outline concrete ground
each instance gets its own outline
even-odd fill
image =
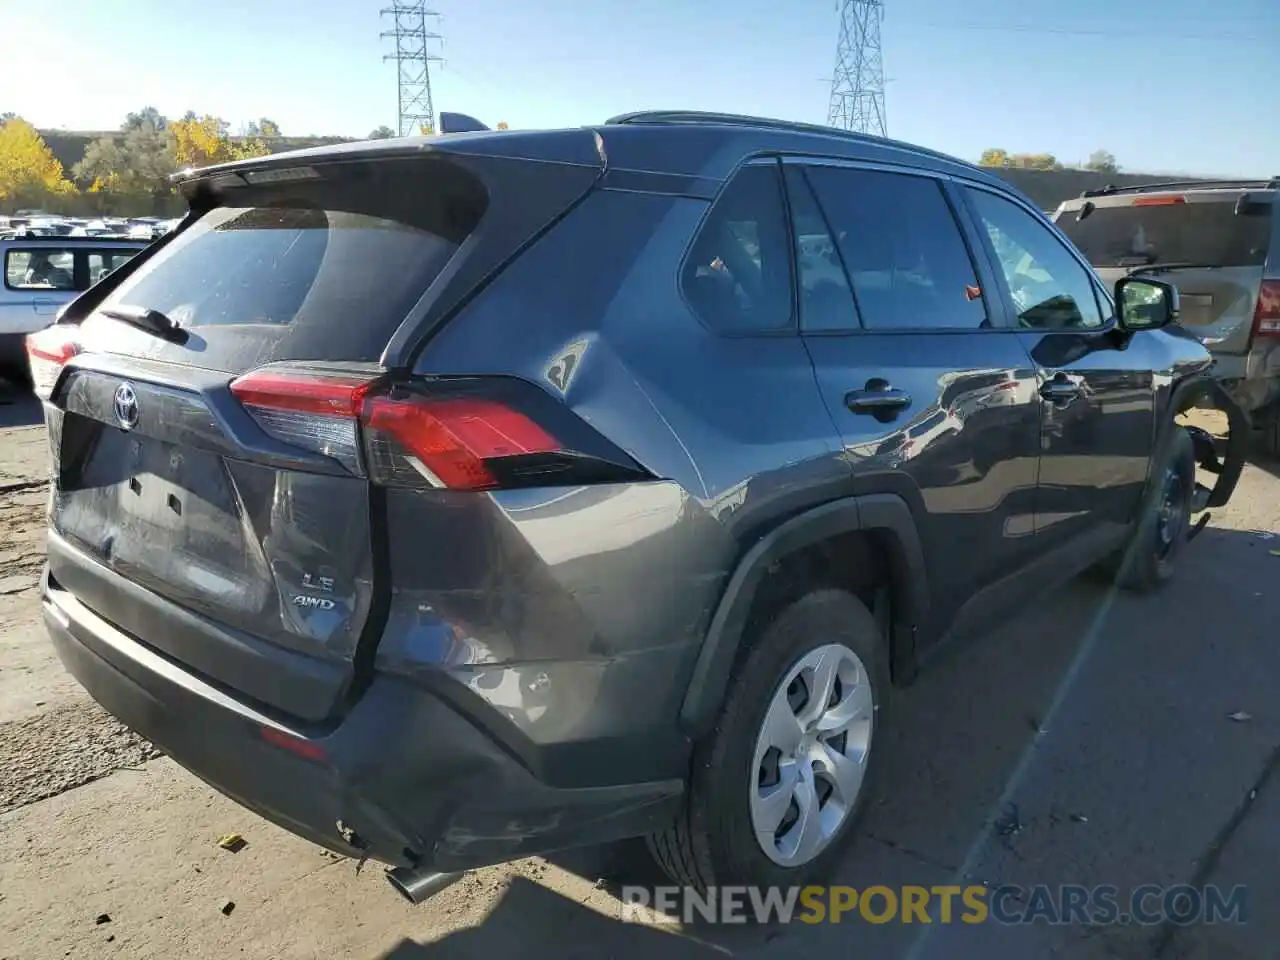
[[[621,923],[616,883],[653,879],[630,845],[476,871],[416,909],[395,898],[375,865],[358,870],[240,809],[113,724],[62,673],[36,624],[45,445],[32,403],[0,397],[0,521],[9,533],[0,547],[0,960],[76,957],[427,958],[811,956],[946,958],[1218,958],[1274,956],[1280,937],[1280,781],[1272,777],[1280,745],[1280,654],[1275,626],[1279,621],[1280,478],[1250,466],[1234,500],[1188,550],[1173,584],[1157,597],[1136,598],[1081,580],[1040,601],[994,634],[950,651],[890,704],[895,723],[877,743],[889,760],[859,837],[835,881],[855,886],[956,883],[1033,884],[1248,884],[1248,924],[1187,927],[903,924],[709,928]],[[231,831],[242,834],[248,845],[233,855],[215,843]]]

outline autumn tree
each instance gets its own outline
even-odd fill
[[[1115,156],[1107,150],[1099,149],[1091,154],[1085,166],[1089,170],[1104,173],[1117,173],[1119,169]]]
[[[73,184],[65,177],[62,165],[33,126],[20,118],[12,116],[0,125],[0,206],[17,208],[23,206],[60,206],[76,192]]]
[[[981,155],[978,162],[980,166],[989,167],[1002,167],[1008,165],[1009,155],[1004,149],[998,148],[987,148]]]
[[[174,158],[178,168],[197,167],[266,155],[269,151],[260,140],[246,139],[236,142],[228,135],[229,125],[220,118],[212,115],[198,116],[190,113],[181,120],[170,124],[169,128]]]
[[[279,126],[275,121],[264,117],[257,121],[252,121],[247,124],[245,130],[246,136],[252,138],[266,137],[273,138],[282,136]]]
[[[393,138],[396,136],[396,131],[386,125],[382,125],[375,129],[368,135],[367,139],[373,140]]]

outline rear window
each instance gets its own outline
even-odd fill
[[[469,175],[441,161],[414,160],[349,165],[318,180],[269,189],[231,190],[225,196],[232,201],[242,195],[257,202],[217,207],[204,215],[124,282],[103,304],[136,306],[160,311],[195,335],[184,347],[153,338],[144,345],[135,335],[127,338],[129,353],[141,346],[146,355],[231,371],[281,359],[376,361],[398,326],[479,222],[485,207],[485,192]]]
[[[1056,223],[1096,267],[1129,267],[1160,263],[1184,263],[1220,266],[1260,266],[1265,262],[1271,231],[1271,204],[1258,204],[1240,215],[1235,212],[1236,196],[1227,201],[1191,202],[1149,206],[1098,206],[1081,221],[1075,211],[1064,211]]]

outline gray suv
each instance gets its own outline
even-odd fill
[[[1047,586],[1098,565],[1137,590],[1165,582],[1200,510],[1228,499],[1243,463],[1235,429],[1222,460],[1209,437],[1175,426],[1177,411],[1212,402],[1243,418],[1210,376],[1207,350],[1175,325],[1177,291],[1156,279],[1122,279],[1113,296],[1043,214],[1000,180],[973,166],[905,144],[774,121],[690,113],[644,113],[579,130],[468,134],[340,145],[196,171],[180,180],[192,211],[181,227],[101,282],[29,344],[33,379],[44,401],[54,465],[43,614],[62,661],[104,707],[229,797],[335,852],[387,862],[396,888],[416,901],[449,872],[569,846],[642,835],[671,877],[690,886],[801,883],[826,871],[848,841],[884,748],[888,685],[908,683],[941,640],[977,632]],[[1196,484],[1196,462],[1217,473],[1213,489]]]
[[[1273,215],[1280,192],[1280,177],[1267,180],[1179,181],[1091,191],[1060,206],[1054,219],[1109,284],[1127,275],[1156,276],[1176,284],[1180,293],[1180,323],[1208,347],[1215,359],[1215,375],[1250,416],[1264,452],[1280,457],[1280,218]]]

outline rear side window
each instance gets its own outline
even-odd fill
[[[739,171],[721,193],[699,231],[682,270],[681,282],[686,298],[705,323],[715,330],[731,333],[748,333],[785,329],[792,325],[790,248],[778,164],[748,166]]]
[[[860,329],[857,311],[847,275],[831,232],[800,167],[786,166],[785,173],[793,225],[798,280],[801,329],[807,331],[851,331]]]
[[[930,177],[833,167],[811,167],[806,172],[835,235],[835,240],[853,284],[853,291],[864,326],[873,330],[918,329],[979,329],[987,319],[982,293],[965,241],[939,183]]]
[[[1063,212],[1056,224],[1096,267],[1129,267],[1163,263],[1181,263],[1227,267],[1264,265],[1268,252],[1273,204],[1257,203],[1239,213],[1235,212],[1237,194],[1225,200],[1206,202],[1172,202],[1155,205],[1097,206],[1082,220],[1077,220],[1078,211]]]
[[[231,371],[279,359],[376,361],[396,329],[477,224],[484,211],[484,193],[471,178],[443,161],[369,163],[326,171],[322,180],[262,190],[228,191],[228,200],[243,194],[250,202],[217,207],[204,215],[122,283],[104,303],[156,309],[198,335],[198,351],[156,340],[150,355]]]
[[[13,290],[35,290],[72,291],[76,289],[74,271],[74,254],[69,250],[47,247],[26,249],[10,249],[5,253],[4,282],[6,287]]]

